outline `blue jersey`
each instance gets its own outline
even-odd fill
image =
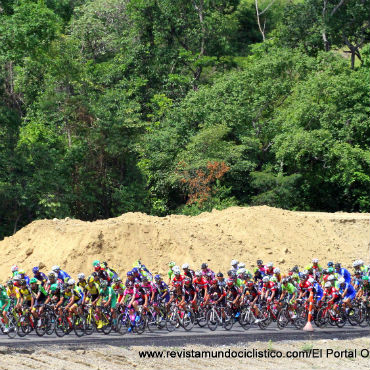
[[[347,288],[347,292],[345,297],[354,297],[356,294],[356,292],[354,288],[351,284],[347,283],[342,285],[339,288],[340,293],[341,293],[342,295]]]
[[[346,269],[345,268],[341,268],[339,271],[335,271],[339,274],[344,278],[346,283],[350,283],[351,281],[351,276],[350,272]]]
[[[46,281],[48,281],[48,279],[46,275],[42,272],[38,272],[37,274],[34,274],[34,278],[35,278],[40,281],[42,286],[43,286]]]
[[[324,292],[323,291],[322,287],[321,287],[316,281],[313,285],[316,297],[317,298],[322,298]]]
[[[70,279],[71,277],[68,273],[62,270],[59,270],[58,273],[58,279],[61,279],[64,283],[65,281],[66,278]]]

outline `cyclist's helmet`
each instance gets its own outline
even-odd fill
[[[238,265],[239,262],[236,260],[232,260],[231,262],[231,266],[235,266]]]
[[[338,278],[338,282],[340,285],[345,284],[345,280],[342,276],[339,280]]]
[[[274,274],[279,274],[280,273],[280,269],[277,267],[273,270]]]
[[[269,262],[265,265],[269,268],[270,267],[273,267],[273,263],[272,262]]]
[[[335,265],[335,269],[340,269],[341,268],[341,264],[340,263],[336,263]]]
[[[36,283],[39,281],[35,278],[31,278],[30,280],[30,284]]]
[[[241,269],[241,268],[245,268],[245,263],[240,263],[239,265],[238,263],[238,268]]]
[[[12,280],[8,280],[7,282],[7,286],[12,287],[14,284]]]
[[[116,276],[113,280],[114,283],[120,283],[121,282],[121,278],[117,277]]]
[[[332,286],[330,282],[326,282],[324,285],[324,288],[331,288],[331,286]]]
[[[154,276],[154,280],[159,281],[161,280],[161,276],[158,274]]]
[[[202,271],[203,269],[207,269],[208,268],[208,264],[206,263],[202,263],[201,267]]]
[[[139,273],[139,272],[138,268],[134,267],[132,270],[132,273],[135,274],[135,273]]]
[[[201,277],[202,275],[201,271],[196,271],[195,274],[196,277]]]
[[[331,276],[328,276],[327,280],[330,281],[331,281],[335,280],[335,276],[333,275],[329,275]]]
[[[127,277],[133,276],[133,272],[132,271],[128,271],[126,275],[127,275]]]
[[[259,266],[263,265],[263,261],[259,259],[257,261],[257,266]]]
[[[95,272],[92,272],[91,276],[95,277],[94,278],[99,276],[97,272],[93,271]]]
[[[13,273],[17,271],[19,270],[17,269],[19,269],[17,265],[13,265],[11,268],[11,272],[13,272]]]
[[[180,275],[181,273],[180,268],[178,266],[174,266],[172,270],[175,275]]]
[[[60,270],[60,266],[56,265],[52,267],[52,271],[59,272]]]
[[[189,269],[189,264],[186,263],[182,265],[182,269]]]
[[[102,280],[100,284],[101,288],[105,288],[109,285],[108,284],[106,280]],[[140,284],[139,285],[140,287]]]
[[[333,267],[334,265],[335,264],[331,261],[330,260],[327,264],[328,267]]]
[[[369,282],[370,278],[369,276],[363,276],[362,279],[363,282],[366,282],[364,281]]]
[[[91,275],[88,279],[88,283],[93,283],[94,281],[94,277],[92,276]]]
[[[217,275],[217,277],[223,277],[224,276],[222,272],[218,272]]]
[[[232,279],[228,279],[227,282],[228,287],[229,286],[233,286],[234,284],[234,280]]]
[[[287,278],[283,278],[281,281],[282,284],[287,284],[288,283],[288,279]]]
[[[53,292],[57,291],[59,288],[58,284],[54,283],[56,284],[52,284],[50,287],[50,291]]]
[[[85,274],[83,273],[79,273],[77,277],[78,277],[78,280],[84,280],[85,278]]]
[[[36,266],[32,268],[32,272],[35,274],[37,274],[39,272],[39,268],[40,267]]]
[[[170,261],[172,262],[168,262],[170,263],[168,264],[171,269],[173,267],[177,264],[173,261]]]
[[[75,280],[73,279],[68,279],[67,284],[69,286],[74,286],[75,284]]]
[[[265,283],[266,283],[270,281],[270,280],[268,276],[264,276],[262,280],[264,284]]]
[[[315,257],[312,261],[312,263],[317,264],[319,260],[316,258]]]

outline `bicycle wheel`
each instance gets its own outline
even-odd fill
[[[177,310],[175,309],[171,309],[166,318],[166,327],[169,332],[171,332],[175,330],[178,323],[177,314]]]
[[[254,320],[253,320],[251,316],[253,315],[250,308],[249,307],[247,308],[243,308],[240,315],[239,322],[242,328],[246,330],[250,329]]]
[[[206,320],[208,328],[212,331],[214,331],[217,329],[218,325],[218,320],[216,312],[214,308],[212,308],[208,310],[206,314]]]
[[[122,313],[118,316],[117,323],[117,331],[120,335],[124,335],[128,332],[131,325],[130,325],[131,323],[129,318],[126,314]]]
[[[345,324],[347,320],[346,319],[346,313],[344,309],[342,308],[340,308],[338,314],[336,316],[337,320],[335,322],[337,327],[341,328],[344,327]]]
[[[87,335],[91,335],[94,331],[96,327],[95,324],[95,319],[92,312],[88,312],[86,316],[85,314],[85,334]]]
[[[140,314],[136,316],[135,323],[135,331],[137,334],[141,334],[144,333],[145,329],[145,328],[147,325],[146,321],[146,317],[141,314]]]
[[[223,328],[226,330],[231,330],[232,326],[233,327],[235,320],[234,321],[234,316],[233,312],[231,308],[227,307],[224,312],[225,312],[225,316],[223,324]]]
[[[207,310],[203,307],[201,308],[199,308],[198,311],[195,312],[195,316],[196,324],[200,327],[202,328],[206,326],[207,324],[206,316]]]
[[[50,311],[46,313],[47,319],[46,335],[50,335],[54,332],[55,328],[56,320],[57,318],[54,312]]]
[[[159,316],[157,312],[153,310],[154,311],[149,311],[147,315],[147,319],[146,321],[148,330],[153,333],[154,332],[158,329],[158,325],[157,321],[158,317]]]
[[[58,316],[56,319],[55,324],[55,333],[58,337],[62,337],[67,334],[67,331],[68,323],[65,317]]]
[[[323,327],[327,326],[328,320],[329,322],[328,314],[327,310],[324,308],[322,308],[318,310],[316,318],[317,322],[316,323],[319,328],[323,328]]]
[[[184,315],[181,320],[183,328],[187,331],[190,331],[194,326],[195,319],[194,314],[191,310],[184,312]]]
[[[260,310],[260,312],[257,319],[259,320],[257,324],[259,327],[259,328],[263,330],[267,328],[267,327],[271,322],[272,321],[270,312],[264,307]]]
[[[277,325],[278,329],[282,330],[283,329],[288,325],[289,321],[289,314],[285,308],[279,312],[277,319]]]
[[[27,315],[21,315],[18,321],[17,328],[17,332],[18,336],[23,337],[24,337],[28,334],[29,334],[32,329],[30,321]]]
[[[44,336],[47,330],[47,317],[44,315],[43,315],[37,320],[34,321],[36,322],[35,325],[36,325],[35,328],[36,334],[41,337]]]
[[[102,313],[101,316],[101,320],[103,324],[102,328],[102,332],[106,335],[110,334],[110,333],[112,330],[112,320],[110,316],[106,313]]]
[[[13,339],[16,337],[17,333],[17,322],[14,316],[10,316],[9,318],[8,316],[8,330],[7,334],[9,338]]]
[[[357,326],[358,324],[358,308],[356,308],[356,310],[352,308],[350,308],[346,314],[348,321],[349,322],[351,326]]]
[[[86,328],[86,324],[85,320],[82,316],[78,315],[77,315],[73,317],[73,328],[75,333],[77,337],[81,337],[85,334]]]

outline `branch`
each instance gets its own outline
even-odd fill
[[[336,5],[332,11],[331,10],[330,16],[333,16],[337,11],[347,0],[340,0],[340,2]]]

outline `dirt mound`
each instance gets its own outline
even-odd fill
[[[370,214],[294,212],[264,206],[260,207],[232,207],[226,210],[203,213],[195,217],[173,215],[161,218],[139,213],[128,213],[116,218],[91,222],[69,219],[42,220],[33,222],[16,233],[0,242],[0,248],[3,257],[0,262],[0,279],[5,279],[9,274],[10,268],[14,263],[28,271],[35,265],[39,265],[47,272],[52,265],[60,264],[66,271],[75,274],[82,271],[86,273],[91,271],[92,261],[96,259],[104,260],[121,272],[131,268],[134,261],[139,258],[154,272],[166,272],[168,261],[173,260],[178,264],[188,263],[197,270],[202,262],[206,262],[215,270],[225,271],[229,268],[230,260],[235,258],[246,263],[248,268],[254,267],[257,258],[273,262],[284,269],[296,264],[306,266],[314,256],[323,262],[328,260],[341,261],[346,266],[350,266],[353,260],[360,258],[369,261],[368,243]]]

